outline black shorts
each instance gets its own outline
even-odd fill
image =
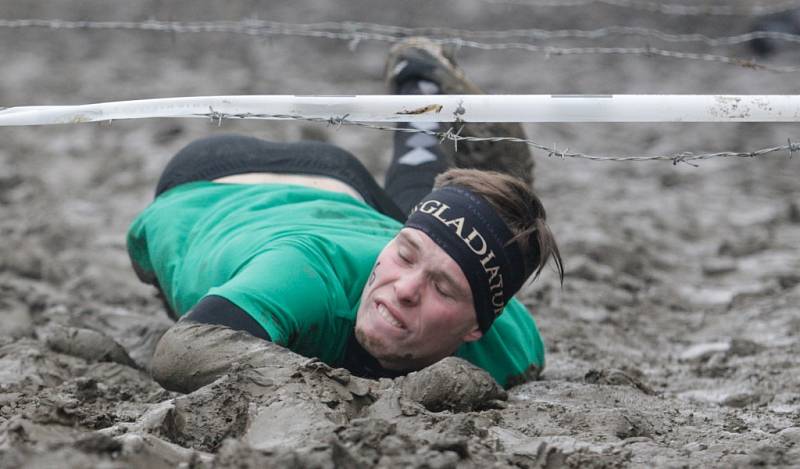
[[[169,161],[158,182],[155,195],[159,195],[181,184],[197,181],[206,181],[237,174],[260,172],[325,176],[344,182],[361,194],[365,202],[380,212],[401,222],[405,222],[406,216],[378,184],[361,162],[348,152],[336,146],[322,142],[304,141],[293,143],[277,143],[246,136],[229,134],[214,136],[197,140],[184,147]]]

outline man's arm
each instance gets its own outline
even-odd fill
[[[211,382],[228,371],[235,362],[249,366],[257,367],[273,361],[272,355],[281,347],[264,341],[270,341],[269,334],[246,312],[223,297],[211,295],[203,298],[185,317],[166,332],[157,345],[151,364],[151,373],[154,379],[166,389],[183,392],[190,392]]]
[[[274,353],[293,354],[287,348],[306,356],[324,359],[334,351],[323,347],[328,343],[319,336],[335,333],[332,321],[332,298],[342,296],[310,265],[306,256],[295,247],[286,246],[263,253],[251,261],[232,278],[220,286],[211,288],[159,342],[151,364],[152,375],[164,388],[187,392],[209,383],[228,371],[234,363],[255,367],[274,366]]]
[[[162,337],[157,345],[152,359],[150,372],[154,379],[166,389],[188,393],[212,382],[232,369],[235,363],[244,368],[277,367],[299,365],[305,358],[271,342],[255,337],[247,332],[235,330],[225,326],[193,322],[184,318],[171,327]]]

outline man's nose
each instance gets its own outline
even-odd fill
[[[418,303],[422,293],[424,281],[422,272],[418,270],[407,272],[395,281],[394,287],[397,298],[400,303],[407,305],[413,305]]]

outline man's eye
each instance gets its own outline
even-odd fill
[[[398,257],[405,263],[411,263],[411,261],[409,257],[403,253],[402,252],[398,252]]]
[[[435,283],[435,287],[439,294],[441,294],[441,295],[449,298],[451,295],[444,289],[442,287],[439,283]]]

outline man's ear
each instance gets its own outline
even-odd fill
[[[473,328],[473,329],[466,334],[463,339],[464,342],[472,342],[480,339],[483,335],[482,331],[481,331],[477,325]]]

